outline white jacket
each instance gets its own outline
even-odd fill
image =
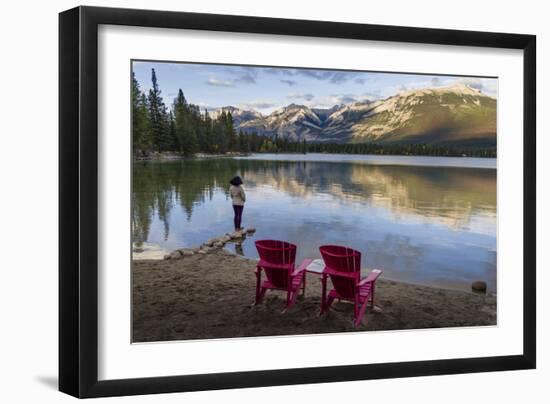
[[[229,189],[229,193],[232,200],[232,204],[235,205],[239,206],[243,206],[246,200],[246,196],[244,190],[242,186],[237,186],[231,185]]]

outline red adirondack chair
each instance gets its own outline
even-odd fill
[[[296,245],[284,241],[274,240],[258,240],[255,243],[260,258],[255,272],[257,277],[256,290],[256,299],[255,304],[260,304],[268,289],[286,291],[286,307],[285,311],[293,306],[299,293],[300,287],[305,292],[305,266],[295,269]],[[267,278],[262,284],[261,277],[262,269],[265,273]]]
[[[353,323],[355,327],[359,326],[366,311],[368,305],[373,306],[374,302],[375,283],[382,271],[375,269],[365,278],[361,280],[360,270],[361,260],[361,253],[348,247],[331,245],[320,246],[321,254],[325,263],[325,267],[322,278],[322,292],[321,315],[327,312],[335,299],[354,302],[354,316]],[[327,278],[330,277],[333,288],[327,295]]]

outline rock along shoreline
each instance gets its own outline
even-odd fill
[[[168,254],[164,255],[163,260],[175,260],[193,256],[196,254],[207,254],[224,247],[228,243],[232,242],[236,243],[244,241],[247,235],[251,235],[257,232],[255,228],[250,227],[245,229],[237,230],[231,233],[227,233],[221,236],[211,238],[206,241],[197,247],[183,248],[175,250]]]

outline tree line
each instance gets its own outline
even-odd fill
[[[134,73],[132,73],[132,130],[134,154],[138,156],[150,154],[152,152],[175,152],[190,156],[198,152],[211,153],[225,153],[229,151],[238,151],[240,147],[239,139],[234,128],[232,116],[229,112],[223,111],[215,118],[211,117],[207,110],[202,114],[199,107],[188,102],[180,88],[170,108],[165,105],[158,83],[156,72],[152,68],[152,87],[147,94],[142,92]]]
[[[496,147],[460,147],[452,145],[419,144],[375,143],[326,143],[299,141],[290,141],[284,138],[260,136],[260,141],[253,141],[253,149],[249,152],[260,153],[318,153],[351,154],[390,155],[408,155],[439,156],[460,157],[464,156],[473,157],[496,157]],[[258,137],[257,133],[251,135]]]
[[[171,152],[180,153],[186,156],[192,156],[198,152],[210,154],[224,154],[229,152],[246,153],[335,153],[358,154],[402,155],[455,156],[496,157],[496,147],[465,147],[425,144],[327,143],[309,143],[304,140],[294,141],[276,136],[261,135],[255,132],[246,133],[235,129],[233,118],[229,111],[223,110],[213,118],[206,109],[202,114],[199,106],[189,103],[180,88],[170,108],[164,102],[158,82],[155,70],[152,69],[151,80],[153,85],[147,94],[142,91],[133,71],[132,74],[132,126],[133,148],[135,157],[147,156],[155,152]]]

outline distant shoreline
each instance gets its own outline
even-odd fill
[[[196,153],[191,156],[176,152],[157,152],[146,156],[134,156],[132,160],[137,161],[165,160],[183,160],[190,159],[213,158],[236,157],[242,157],[250,155],[249,153],[230,152],[224,153],[211,154],[203,153]]]
[[[367,154],[323,153],[243,153],[231,152],[224,154],[210,154],[198,153],[192,156],[185,156],[181,154],[167,152],[165,153],[157,153],[151,156],[140,158],[134,158],[134,161],[167,161],[213,159],[218,158],[232,158],[246,160],[261,160],[295,162],[335,162],[339,163],[343,162],[379,165],[394,165],[428,167],[445,167],[491,169],[496,169],[497,157],[462,157],[440,156],[410,155],[389,155]]]
[[[445,158],[458,158],[495,159],[498,157],[476,156],[460,155],[462,156],[426,155],[420,154],[416,155],[410,154],[369,154],[349,153],[327,152],[310,152],[306,153],[298,152],[257,152],[249,153],[237,152],[215,153],[196,153],[190,156],[177,152],[156,152],[146,156],[134,156],[133,159],[137,161],[158,160],[175,160],[199,158],[212,158],[235,157],[246,157],[254,155],[332,155],[355,156],[397,157],[422,157]]]

